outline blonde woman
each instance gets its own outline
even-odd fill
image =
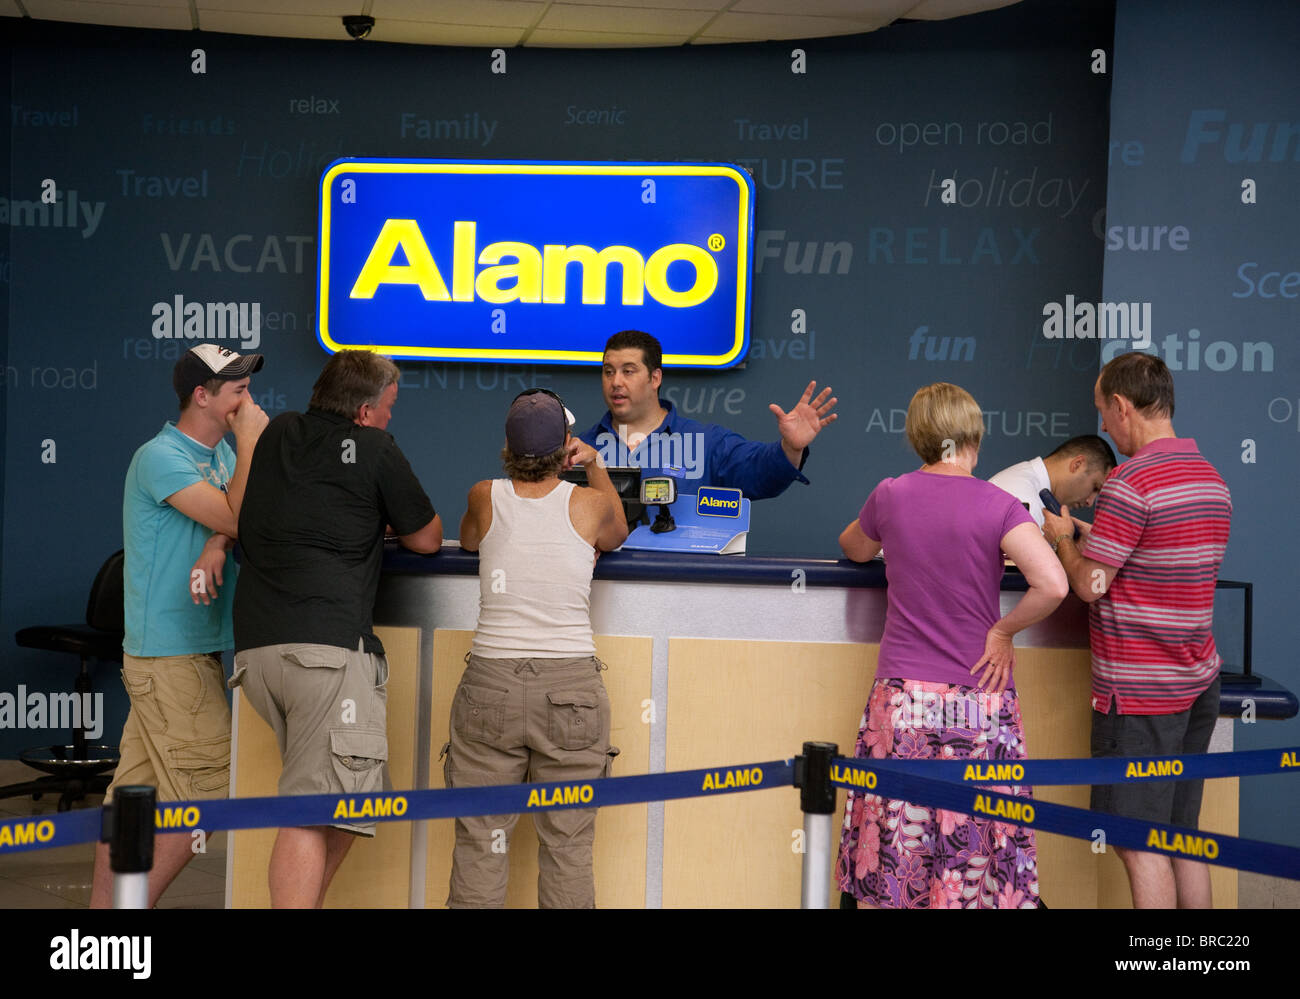
[[[1050,614],[1069,588],[1061,566],[1023,505],[1010,494],[973,476],[984,427],[979,405],[965,390],[944,382],[918,389],[909,406],[905,433],[924,464],[919,470],[880,482],[839,540],[846,557],[865,563],[883,548],[887,552],[888,608],[875,679],[854,752],[858,758],[1020,760],[1026,756],[1019,706],[1013,679],[1013,635]],[[1034,831],[1007,823],[852,791],[849,796],[837,869],[841,889],[857,898],[859,908],[1034,908],[1039,904]],[[1022,571],[1030,587],[1010,613],[998,614],[1005,552]],[[999,791],[1029,797],[1029,787],[996,787]]]

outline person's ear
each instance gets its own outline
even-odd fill
[[[656,368],[651,374],[650,381],[652,386],[657,390],[662,383],[663,373],[661,368]]]

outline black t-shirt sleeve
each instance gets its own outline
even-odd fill
[[[435,511],[427,495],[394,440],[387,435],[380,453],[377,483],[383,512],[386,520],[399,536],[415,533],[429,523],[435,515]]]

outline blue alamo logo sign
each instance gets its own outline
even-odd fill
[[[654,331],[664,346],[664,365],[725,368],[742,361],[748,344],[753,188],[747,172],[727,164],[650,164],[396,160],[338,160],[323,172],[320,193],[318,337],[327,352],[360,347],[408,359],[599,364],[604,341],[615,331],[632,327]]]
[[[701,487],[697,494],[697,515],[736,518],[740,517],[742,510],[742,493],[739,489],[719,487]]]

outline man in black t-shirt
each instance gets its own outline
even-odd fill
[[[421,553],[437,553],[442,541],[442,524],[399,448],[386,430],[398,390],[399,369],[389,360],[368,351],[342,351],[330,358],[315,385],[307,413],[285,413],[269,423],[254,452],[238,527],[243,562],[234,606],[235,672],[231,682],[274,730],[283,760],[280,794],[360,794],[384,789],[387,753],[385,684],[389,673],[383,648],[372,627],[373,606],[379,581],[385,525],[391,525],[404,547]],[[375,823],[340,823],[326,827],[281,828],[271,855],[270,881],[272,907],[318,907],[355,834],[373,836]]]

